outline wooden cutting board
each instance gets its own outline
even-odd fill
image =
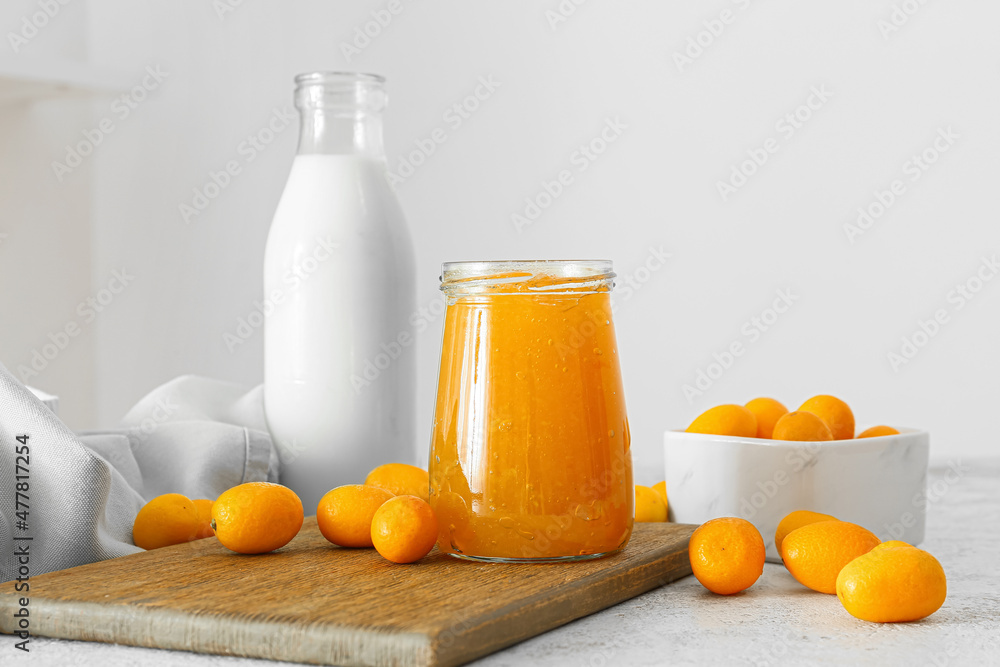
[[[391,666],[459,665],[674,581],[691,572],[686,546],[695,526],[671,523],[637,524],[628,547],[620,554],[593,561],[547,564],[482,564],[457,560],[434,551],[417,564],[397,565],[384,560],[373,549],[355,550],[334,547],[319,534],[314,517],[308,518],[299,535],[283,549],[267,555],[245,556],[228,551],[212,538],[64,570],[31,578],[31,633],[44,636],[321,664]],[[0,631],[11,633],[19,595],[6,585],[0,593]]]

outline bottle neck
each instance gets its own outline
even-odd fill
[[[342,72],[314,72],[296,76],[295,104],[300,113],[301,125],[298,154],[325,154],[358,155],[384,160],[382,125],[382,113],[386,106],[386,97],[383,78],[376,75]]]
[[[300,134],[298,148],[298,154],[342,154],[360,155],[376,159],[385,159],[383,142],[382,117],[380,113],[357,110],[313,108],[300,108]]]

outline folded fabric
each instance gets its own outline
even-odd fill
[[[130,537],[135,516],[145,502],[160,494],[174,492],[193,498],[214,498],[230,487],[249,481],[278,481],[279,458],[264,421],[261,386],[251,390],[236,384],[193,376],[182,376],[156,389],[134,405],[117,429],[74,434],[37,398],[0,364],[0,581],[8,581],[19,576],[15,545],[31,537],[31,576],[139,551]]]

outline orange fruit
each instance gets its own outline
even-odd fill
[[[636,522],[665,522],[667,518],[667,508],[659,494],[648,486],[635,485],[635,513],[634,517]]]
[[[855,421],[851,408],[840,399],[829,395],[817,395],[807,400],[799,407],[799,411],[803,411],[813,413],[825,422],[829,427],[834,440],[854,439]]]
[[[324,537],[334,544],[345,547],[372,547],[371,529],[373,516],[382,504],[394,497],[392,493],[378,487],[354,484],[337,487],[324,495],[318,505],[316,515],[319,528]]]
[[[437,540],[438,532],[438,524],[434,513],[430,505],[422,499],[412,495],[400,495],[389,499],[376,512],[371,523],[371,540],[378,553],[388,560],[397,563],[409,563],[417,561],[429,553]]]
[[[731,404],[727,404],[711,408],[700,415],[693,421],[686,431],[690,433],[697,433],[744,437],[756,437],[757,431],[756,419],[753,413],[745,407]]]
[[[860,619],[873,622],[903,622],[919,620],[935,612],[942,606],[947,594],[946,576],[940,563],[928,552],[909,546],[900,547],[876,548],[845,565],[837,577],[836,590],[838,598],[849,613]]]
[[[870,551],[881,542],[873,533],[858,525],[841,521],[832,520],[808,524],[790,532],[782,542],[781,555],[785,565],[794,578],[807,587],[823,593],[832,594],[836,592],[837,578],[842,568],[856,558]]]
[[[774,440],[795,441],[829,441],[834,439],[830,429],[821,418],[810,412],[796,411],[787,414],[780,418],[774,428],[772,436]]]
[[[785,537],[792,531],[809,524],[824,521],[838,520],[830,515],[803,510],[799,510],[792,512],[784,517],[779,523],[776,530],[774,543],[779,555],[781,552],[781,545]]]
[[[429,479],[428,472],[416,466],[399,463],[390,463],[379,466],[370,472],[363,484],[384,489],[395,495],[414,495],[426,501],[429,496]]]
[[[155,497],[140,509],[133,523],[133,540],[136,546],[149,550],[195,540],[199,530],[199,517],[197,508],[194,502],[182,494],[170,493]]]
[[[657,493],[663,501],[665,509],[669,512],[669,505],[668,498],[666,490],[665,481],[661,481],[651,487],[653,491]]]
[[[689,556],[693,573],[700,583],[712,592],[723,595],[735,594],[751,586],[762,575],[765,558],[765,545],[759,532],[748,520],[732,517],[724,517],[708,521],[695,530],[689,541]]]
[[[882,542],[873,549],[873,551],[876,549],[894,548],[901,547],[914,547],[908,543],[902,541],[896,540],[890,540],[888,541]]]
[[[748,402],[745,407],[753,413],[756,419],[757,425],[757,432],[756,437],[761,438],[768,439],[772,438],[774,427],[778,420],[788,412],[787,408],[777,400],[770,398],[763,397],[754,399]]]
[[[290,489],[282,485],[266,482],[249,482],[229,489],[219,496],[212,508],[213,525],[219,541],[230,550],[245,554],[258,554],[273,551],[285,545],[292,540],[301,528],[304,516],[302,504],[298,496]]]
[[[898,430],[892,427],[883,425],[874,426],[867,429],[858,435],[857,438],[879,437],[882,436],[899,434]]]
[[[193,502],[198,512],[198,531],[194,539],[201,539],[214,536],[214,531],[211,526],[212,516],[211,512],[214,501],[207,499],[195,499]]]

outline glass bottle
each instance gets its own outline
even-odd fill
[[[264,322],[266,419],[281,456],[281,481],[299,494],[309,514],[326,491],[345,483],[360,483],[375,466],[392,461],[411,461],[414,455],[415,367],[412,333],[408,320],[415,307],[414,253],[403,213],[388,181],[382,138],[382,113],[386,105],[383,77],[365,74],[316,72],[296,76],[295,104],[300,113],[301,127],[298,151],[268,235],[264,265],[264,297],[273,307]]]
[[[490,561],[533,561],[574,560],[599,557],[623,549],[632,533],[634,500],[630,440],[610,299],[614,274],[608,261],[508,261],[447,263],[443,267],[441,288],[447,298],[437,399],[430,454],[430,500],[440,524],[439,549],[456,557]]]

